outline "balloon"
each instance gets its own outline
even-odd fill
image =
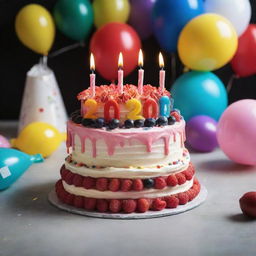
[[[132,27],[126,24],[116,23],[110,23],[97,30],[94,34],[91,40],[90,45],[90,49],[93,53],[95,58],[96,65],[96,69],[105,79],[110,80],[114,80],[117,78],[118,60],[118,56],[121,51],[124,58],[124,75],[128,75],[137,65],[138,59],[138,52],[141,47],[141,43],[139,37]]]
[[[0,148],[10,148],[10,142],[9,144],[8,138],[7,140],[4,136],[0,135]]]
[[[218,120],[221,115],[226,108],[228,103],[227,94],[225,87],[221,80],[214,74],[210,72],[203,72],[193,71],[184,74],[176,80],[171,91],[172,95],[174,99],[174,107],[180,109],[182,114],[187,121],[191,118],[198,115],[206,115]]]
[[[184,65],[193,70],[204,71],[209,71],[217,69],[223,66],[229,62],[235,54],[237,47],[238,42],[237,37],[235,30],[230,22],[225,18],[219,15],[215,14],[204,14],[193,19],[185,26],[180,35],[178,43],[178,50],[180,58]]]
[[[0,190],[6,189],[14,183],[33,163],[36,163],[43,162],[43,158],[40,154],[32,155],[28,155],[20,151],[14,149],[8,148],[0,148]]]
[[[131,11],[130,15],[129,22],[135,29],[141,38],[141,39],[145,39],[149,37],[152,33],[152,22],[151,18],[152,12],[153,7],[156,0],[130,0],[131,7]],[[144,13],[143,14],[143,15],[140,14]]]
[[[186,126],[186,129],[187,143],[194,149],[201,152],[210,152],[214,150],[218,145],[217,138],[216,139],[217,122],[213,119],[210,117],[204,115],[200,115],[194,117],[190,119]]]
[[[232,61],[231,60],[231,65],[234,71],[238,76],[243,77],[249,76],[255,74],[256,72],[256,25],[252,24],[250,24],[244,33],[239,39],[238,44],[238,48],[236,53]]]
[[[215,13],[223,16],[229,20],[233,25],[239,37],[244,31],[245,31],[250,21],[251,15],[251,6],[249,0],[205,0],[204,7],[205,5],[205,11],[209,13]]]
[[[217,137],[220,147],[227,156],[233,161],[240,164],[251,165],[256,165],[256,133],[255,135],[256,127],[256,100],[247,99],[238,101],[230,105],[225,111],[221,117],[219,123],[217,127]]]
[[[20,10],[16,17],[15,23],[15,27],[17,35],[21,42],[26,46],[32,50],[43,55],[47,55],[52,46],[54,40],[55,34],[55,27],[54,22],[50,13],[45,8],[40,5],[36,4],[29,4]]]
[[[93,10],[89,0],[58,0],[54,8],[53,13],[56,24],[58,29],[64,34],[72,39],[80,41],[86,39],[89,34],[93,24]]]
[[[65,134],[60,133],[56,128],[46,123],[40,122],[33,122],[26,126],[20,133],[17,139],[12,139],[11,142],[14,147],[28,154],[34,154],[39,153],[46,157],[50,155],[58,148],[60,144],[65,138]]]
[[[95,17],[94,22],[96,27],[99,28],[106,24],[114,22],[126,23],[129,17],[130,11],[130,5],[128,0],[94,0],[93,4],[93,8]]]
[[[159,42],[160,46],[169,52],[174,52],[177,48],[177,43],[179,35],[184,26],[193,18],[203,13],[204,13],[203,0],[157,0],[154,6],[152,15],[153,27],[154,34]],[[145,15],[140,15],[143,17]]]

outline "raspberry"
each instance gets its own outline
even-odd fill
[[[171,116],[175,117],[175,118],[178,123],[181,119],[181,117],[179,113],[175,111],[173,111],[172,113],[171,111]]]
[[[138,191],[144,190],[143,189],[143,183],[141,179],[135,179],[133,182],[133,190]]]
[[[69,205],[73,205],[74,198],[75,196],[71,194],[68,193],[66,196],[66,198],[64,200],[65,203]]]
[[[65,181],[68,185],[72,185],[73,183],[74,174],[73,173],[69,171],[70,172],[66,175],[65,180]]]
[[[178,183],[178,181],[175,175],[170,175],[168,176],[166,181],[168,186],[176,186]]]
[[[132,186],[132,181],[128,179],[124,179],[123,181],[122,179],[121,185],[121,189],[123,192],[127,192],[127,191],[131,190]]]
[[[83,179],[84,180],[82,176],[77,174],[75,174],[73,180],[73,184],[78,187],[81,187],[83,183]]]
[[[78,208],[83,208],[84,204],[84,198],[81,196],[75,196],[74,201],[74,206]]]
[[[166,185],[166,183],[165,179],[161,177],[157,177],[156,179],[155,177],[155,183],[154,187],[157,189],[163,189]]]
[[[108,186],[108,180],[105,178],[99,178],[98,180],[97,178],[96,185],[96,189],[101,190],[99,191],[103,191],[107,190]]]
[[[60,170],[61,178],[64,179],[65,179],[66,176],[69,172],[70,171],[65,168],[65,165],[63,165]]]
[[[169,208],[175,208],[179,205],[179,201],[177,197],[173,196],[167,196],[169,197],[165,197],[166,207]]]
[[[181,185],[185,183],[186,181],[186,180],[185,176],[181,173],[177,173],[176,175],[177,181],[178,179],[178,184]]]
[[[193,176],[193,175],[192,171],[188,169],[189,170],[184,171],[183,174],[184,176],[185,174],[186,180],[191,180]]]
[[[59,191],[58,195],[59,199],[63,202],[65,202],[67,195],[68,197],[68,191],[67,193],[64,189],[60,191]]]
[[[96,182],[95,178],[89,177],[85,177],[83,181],[83,187],[87,189],[90,189],[95,187]]]
[[[189,198],[190,197],[186,194],[188,193],[183,192],[178,194],[179,203],[180,205],[184,205],[188,202]]]
[[[195,190],[191,188],[191,189],[187,191],[187,193],[189,200],[187,201],[189,201],[193,200],[196,196],[196,194],[197,194]]]
[[[106,212],[108,209],[108,204],[107,200],[103,199],[98,199],[96,205],[98,211],[101,212]]]
[[[59,192],[62,187],[62,181],[60,180],[58,180],[55,185],[55,189],[57,193],[58,190]]]
[[[137,210],[138,212],[143,213],[149,210],[149,201],[146,199],[141,198],[137,200]]]
[[[96,205],[96,199],[92,198],[85,198],[84,201],[84,208],[87,210],[94,210]]]
[[[161,199],[158,198],[154,200],[152,204],[152,206],[153,210],[157,211],[161,211],[162,210],[166,207],[166,202],[161,200]]]
[[[113,180],[112,178],[109,184],[109,190],[114,192],[119,190],[120,186],[120,180],[115,178]]]
[[[136,207],[136,201],[131,199],[127,199],[129,200],[123,200],[122,206],[123,204],[123,211],[126,213],[131,213],[135,211]]]
[[[121,201],[116,199],[113,199],[110,201],[109,208],[112,213],[116,213],[120,212],[121,208]]]

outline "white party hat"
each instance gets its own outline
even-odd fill
[[[40,63],[35,65],[29,70],[27,74],[25,88],[23,96],[22,105],[20,114],[19,125],[19,132],[27,125],[32,122],[45,122],[50,124],[57,128],[61,132],[65,132],[66,128],[67,114],[59,88],[54,74],[52,70],[44,63]]]

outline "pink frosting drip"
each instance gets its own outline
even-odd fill
[[[153,144],[160,139],[164,139],[165,150],[165,154],[168,155],[169,153],[169,142],[172,135],[176,142],[176,134],[179,133],[181,140],[181,147],[184,147],[185,136],[185,132],[184,130],[185,126],[185,122],[183,120],[178,124],[173,125],[175,126],[168,126],[161,128],[145,130],[141,131],[139,127],[137,132],[130,132],[126,130],[120,130],[120,132],[111,132],[101,129],[97,129],[87,128],[69,121],[67,127],[67,139],[66,143],[69,154],[69,149],[71,146],[74,150],[75,144],[75,135],[79,136],[81,143],[81,151],[84,152],[85,150],[85,143],[88,138],[91,141],[93,150],[93,157],[97,157],[97,151],[96,144],[97,140],[101,140],[103,139],[107,146],[108,154],[109,156],[113,155],[117,146],[123,147],[125,145],[125,141],[128,140],[130,145],[133,139],[137,140],[146,146],[148,152],[151,152]]]

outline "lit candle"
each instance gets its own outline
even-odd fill
[[[159,56],[159,67],[160,65],[159,81],[160,91],[163,92],[165,88],[165,77],[164,62],[163,57],[160,51]]]
[[[139,68],[138,73],[138,91],[141,96],[143,93],[143,89],[144,75],[144,71],[142,67],[143,67],[143,56],[141,48],[139,52],[138,63]]]
[[[90,83],[91,97],[94,97],[95,95],[95,72],[94,74],[95,68],[95,63],[93,54],[91,52],[90,59],[90,68],[91,72],[90,77]]]
[[[120,52],[118,60],[118,88],[120,93],[122,94],[123,92],[123,56],[121,52]]]

